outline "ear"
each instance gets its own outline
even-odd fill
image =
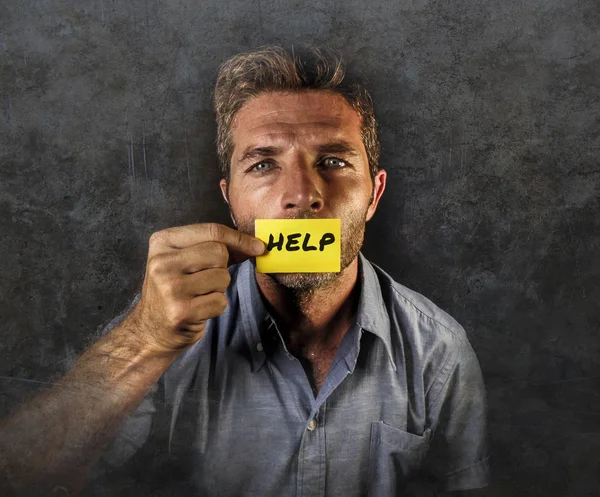
[[[219,183],[223,197],[225,201],[228,205],[228,208],[232,222],[235,228],[237,228],[237,224],[228,198],[227,197],[227,182],[225,179],[221,179],[220,183]]]
[[[227,182],[224,178],[222,179],[221,179],[219,184],[220,186],[223,197],[226,203],[229,205],[229,201],[227,197]]]
[[[374,180],[374,192],[373,199],[368,209],[366,217],[366,221],[369,221],[374,215],[378,205],[380,199],[385,189],[386,184],[387,174],[385,170],[381,169],[375,174]]]

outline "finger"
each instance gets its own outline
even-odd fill
[[[169,228],[152,234],[151,239],[152,244],[157,251],[167,248],[174,249],[181,249],[204,242],[213,241],[224,243],[229,248],[237,252],[245,254],[248,256],[255,256],[264,253],[265,245],[260,239],[233,229],[221,224],[215,223],[203,223]]]
[[[212,293],[195,297],[192,301],[192,308],[188,322],[189,324],[196,325],[202,324],[206,320],[220,316],[225,310],[228,304],[226,296],[220,292],[212,292]]]
[[[250,256],[229,248],[224,243],[218,242],[204,242],[179,250],[174,250],[153,256],[155,259],[159,257],[163,259],[167,269],[179,273],[189,274],[212,268],[226,268],[232,264],[241,262]]]
[[[235,249],[229,249],[229,256],[227,264],[228,267],[232,265],[241,263],[248,259],[261,255],[263,251],[257,254],[249,254],[245,252],[239,251]]]
[[[178,287],[175,291],[178,297],[189,299],[197,296],[206,295],[215,292],[219,292],[224,293],[227,289],[231,281],[230,273],[227,269],[219,268],[212,268],[181,276]]]
[[[177,256],[179,265],[183,273],[189,274],[212,268],[227,268],[229,257],[229,250],[225,244],[218,242],[203,242],[174,252]]]

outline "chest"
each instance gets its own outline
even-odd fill
[[[299,341],[286,344],[290,353],[297,358],[304,371],[312,389],[314,397],[316,398],[329,374],[341,343],[346,332],[339,332],[329,336],[328,342],[312,342],[304,343]]]
[[[381,480],[368,477],[369,457],[380,457],[370,449],[373,426],[381,421],[403,430],[407,427],[407,413],[415,413],[421,420],[427,417],[415,406],[408,407],[407,388],[391,368],[384,349],[372,351],[351,375],[344,360],[333,364],[334,357],[331,352],[317,352],[304,361],[311,369],[311,378],[321,391],[322,401],[317,404],[307,387],[301,360],[292,360],[283,352],[275,354],[258,370],[251,372],[248,364],[233,354],[216,363],[201,362],[193,373],[193,381],[184,396],[171,395],[179,406],[172,412],[178,412],[166,426],[171,426],[170,448],[179,461],[185,461],[196,483],[199,494],[206,495],[233,495],[289,496],[326,495],[325,488],[338,488],[341,495],[352,497],[368,494],[367,482]],[[181,382],[177,381],[171,390],[180,390]],[[214,467],[235,469],[215,472]],[[327,383],[323,383],[330,369],[332,374]],[[317,422],[313,425],[308,424],[311,419]]]
[[[300,356],[299,359],[302,364],[313,389],[315,396],[318,394],[331,368],[336,352],[337,351],[318,351],[307,354],[307,356]]]

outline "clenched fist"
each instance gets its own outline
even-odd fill
[[[149,241],[149,251],[140,301],[127,319],[131,319],[152,354],[169,354],[183,351],[203,337],[206,320],[222,315],[227,305],[225,293],[231,279],[227,267],[264,252],[265,244],[259,239],[219,224],[209,223],[169,228],[152,234]]]

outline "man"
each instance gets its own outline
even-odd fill
[[[170,228],[151,235],[144,284],[128,310],[108,325],[104,334],[54,388],[17,412],[0,427],[1,466],[8,482],[22,494],[50,489],[70,496],[130,460],[143,460],[141,478],[186,495],[247,496],[403,496],[409,482],[428,482],[450,492],[486,486],[488,470],[485,442],[485,394],[478,362],[461,326],[427,299],[399,284],[360,253],[366,222],[372,218],[386,186],[386,172],[378,167],[379,147],[370,96],[361,86],[344,84],[344,71],[338,58],[330,62],[316,49],[306,64],[276,46],[233,57],[220,68],[215,91],[218,152],[223,175],[220,185],[237,231],[215,223]],[[257,274],[254,258],[266,249],[253,235],[256,218],[341,218],[341,273]],[[159,450],[139,459],[149,446]]]

